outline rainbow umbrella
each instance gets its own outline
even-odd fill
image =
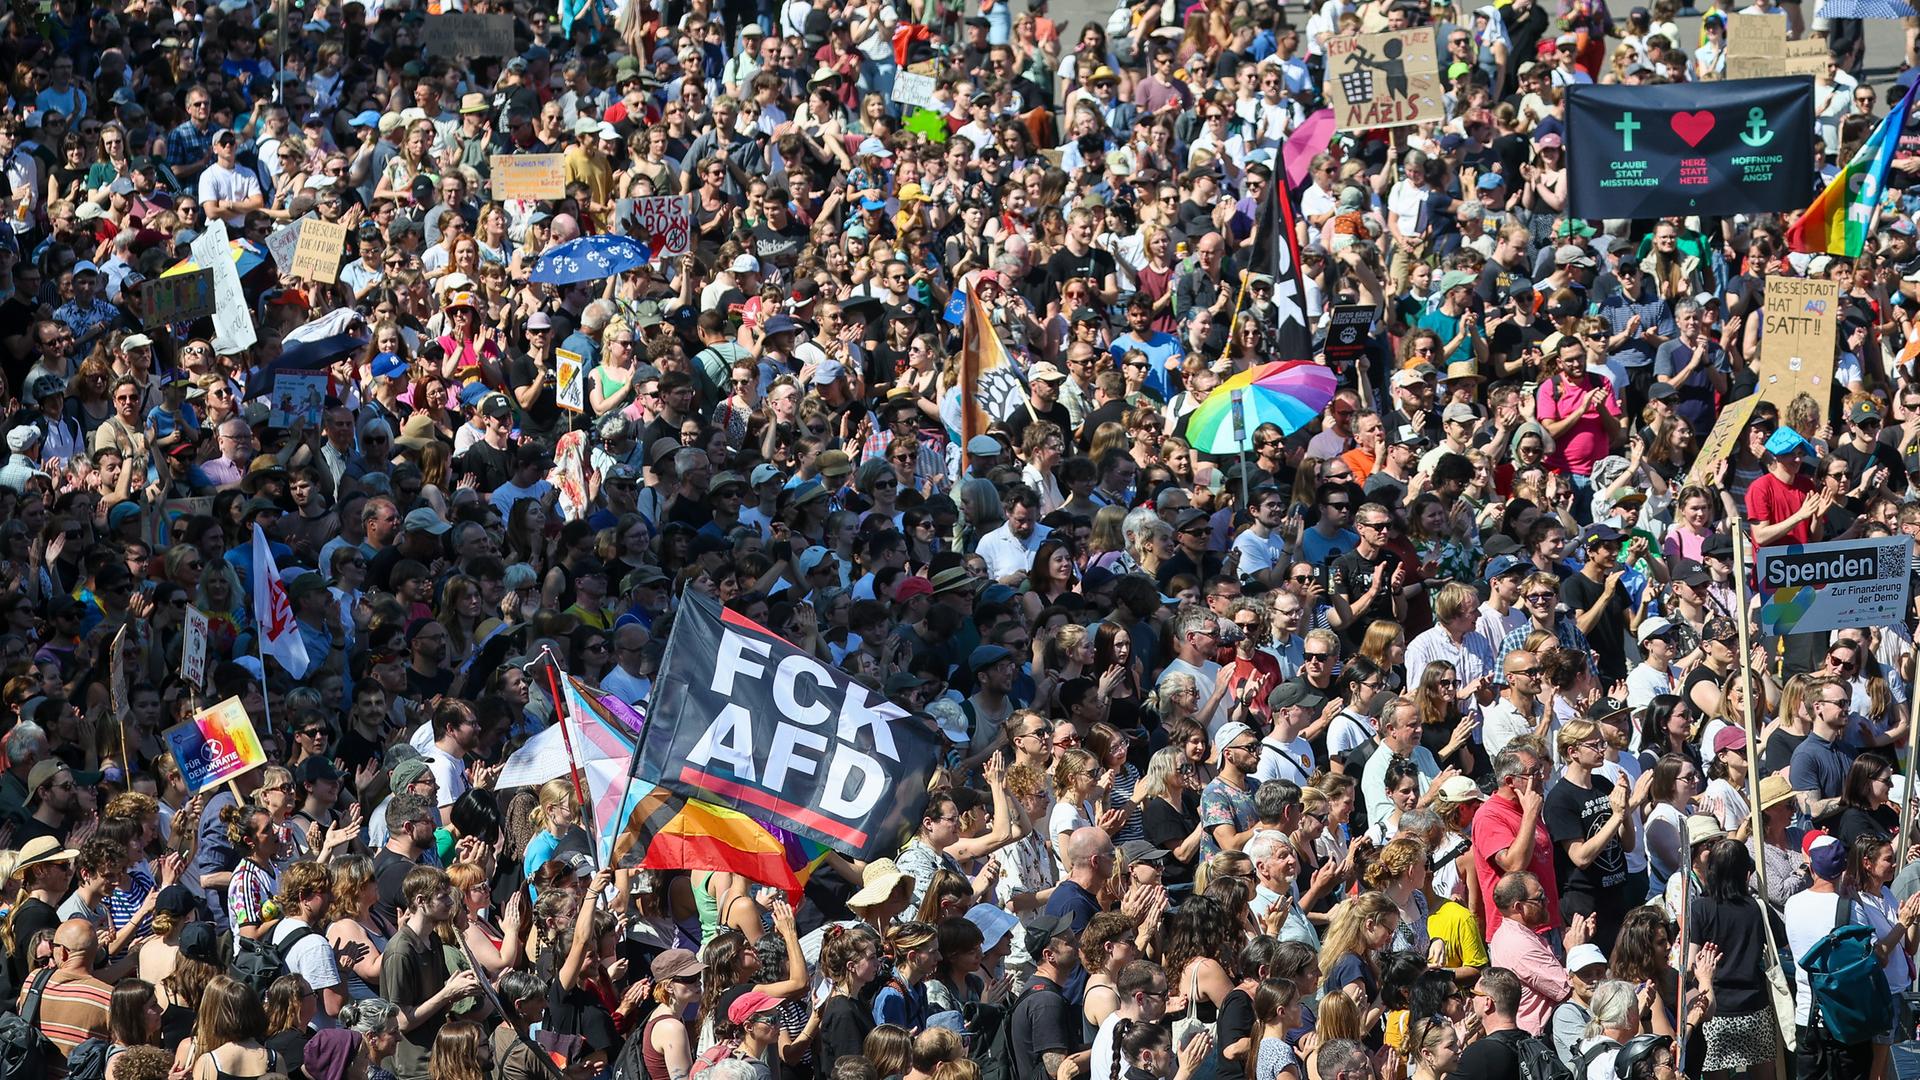
[[[256,249],[244,240],[236,239],[230,241],[229,248],[239,276],[244,277],[264,262],[267,254],[265,251]],[[163,271],[161,276],[173,276],[192,272],[203,268],[190,256]]]
[[[1224,455],[1251,449],[1252,432],[1262,424],[1271,423],[1289,435],[1308,425],[1330,403],[1338,385],[1333,369],[1308,360],[1268,362],[1234,374],[1211,392],[1188,420],[1188,439],[1191,446],[1202,453]],[[1244,442],[1235,439],[1232,402],[1236,391],[1240,392],[1244,414]]]

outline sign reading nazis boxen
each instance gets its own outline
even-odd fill
[[[1762,634],[1823,633],[1836,629],[1905,624],[1910,585],[1912,542],[1907,535],[1807,544],[1757,548],[1756,576],[1762,601],[1760,624]]]
[[[905,711],[882,695],[748,619],[690,590],[674,623],[651,698],[646,737],[635,756],[634,775],[683,795],[738,809],[859,859],[892,854],[919,819],[943,742],[931,720]]]

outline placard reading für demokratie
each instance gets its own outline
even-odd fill
[[[691,590],[674,623],[654,688],[645,738],[636,755],[634,775],[684,795],[735,808],[858,858],[875,858],[896,852],[908,829],[918,823],[942,743],[930,720],[906,712],[883,696],[748,619]]]
[[[1904,625],[1909,600],[1912,541],[1905,535],[1796,545],[1758,547],[1756,577],[1761,598],[1760,626],[1762,634],[1825,633],[1839,628]]]
[[[1699,211],[1721,216],[1803,208],[1812,197],[1812,87],[1808,77],[1794,76],[1666,86],[1586,85],[1567,87],[1569,215],[1581,218],[1653,218]]]

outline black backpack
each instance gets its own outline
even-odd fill
[[[1008,1003],[1004,1011],[991,1028],[976,1034],[973,1058],[980,1068],[981,1080],[1018,1080],[1013,1053],[1013,1016],[1018,1007],[1035,990],[1028,990]]]
[[[96,1035],[83,1041],[66,1057],[66,1080],[105,1080],[107,1065],[114,1055],[114,1049],[110,1040]]]
[[[234,937],[235,955],[229,966],[229,975],[263,997],[273,982],[279,978],[290,973],[287,959],[295,945],[318,932],[310,927],[303,926],[290,933],[283,943],[276,945],[270,943],[271,931],[257,939],[236,933]]]
[[[1515,1029],[1496,1033],[1490,1037],[1507,1043],[1515,1051],[1521,1080],[1575,1080],[1574,1075],[1560,1059],[1551,1043],[1542,1038]]]
[[[59,1058],[58,1048],[42,1034],[38,1027],[38,1014],[42,995],[53,973],[53,968],[42,969],[33,979],[20,1012],[0,1015],[0,1080],[40,1080],[48,1073],[51,1063]]]

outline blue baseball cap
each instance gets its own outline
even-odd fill
[[[381,117],[380,111],[368,109],[352,117],[349,121],[349,126],[357,128],[377,126]]]
[[[376,378],[394,378],[402,376],[409,370],[409,365],[392,352],[383,352],[375,356],[371,364],[371,375]]]
[[[478,404],[489,393],[489,389],[483,382],[476,382],[465,385],[458,393],[458,401],[462,406],[471,408]]]
[[[1789,426],[1781,426],[1774,431],[1765,444],[1766,452],[1778,456],[1808,450],[1809,445],[1806,439]]]
[[[1489,171],[1481,175],[1478,180],[1476,186],[1478,190],[1483,191],[1493,190],[1505,185],[1505,179],[1497,172]]]
[[[1510,572],[1530,566],[1514,555],[1504,554],[1495,557],[1486,565],[1485,580],[1490,582]]]
[[[982,645],[975,648],[970,654],[968,668],[977,673],[989,666],[1012,657],[1012,653],[1005,647],[997,645]]]

